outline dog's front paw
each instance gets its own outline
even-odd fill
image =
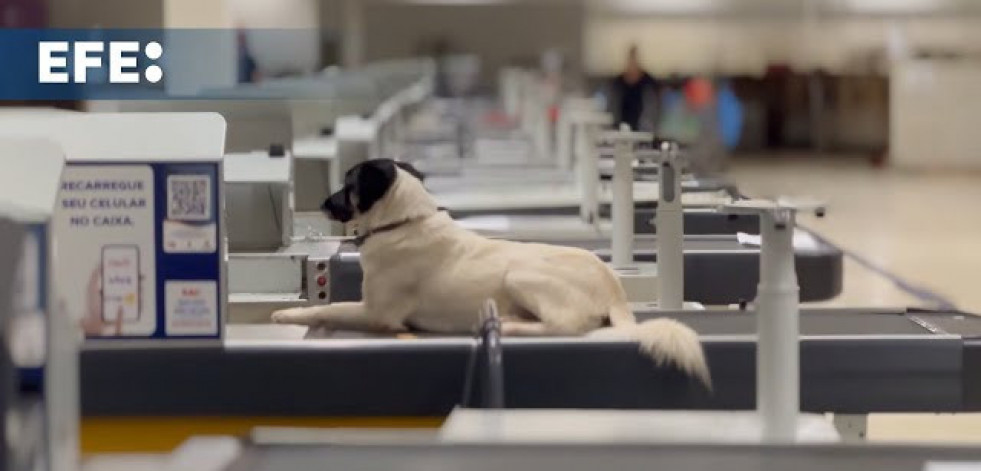
[[[272,322],[278,324],[308,324],[309,315],[306,308],[292,308],[288,309],[278,310],[272,313],[271,318]]]

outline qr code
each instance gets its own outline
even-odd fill
[[[168,179],[168,219],[196,221],[210,220],[212,204],[211,197],[210,177],[205,175],[170,175]]]

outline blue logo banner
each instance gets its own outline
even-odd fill
[[[247,31],[210,29],[2,29],[0,33],[0,60],[4,61],[0,77],[0,100],[60,100],[200,98],[213,97],[230,98],[226,90],[240,82],[242,64],[246,61],[244,35],[262,35],[288,39],[310,34],[303,30],[251,30]]]

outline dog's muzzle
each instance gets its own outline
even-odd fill
[[[344,189],[335,193],[325,200],[320,209],[327,214],[329,218],[343,223],[349,222],[353,217],[353,211],[347,200]]]

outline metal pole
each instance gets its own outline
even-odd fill
[[[795,211],[791,209],[780,208],[762,212],[760,216],[762,238],[760,276],[757,298],[757,407],[763,423],[763,439],[765,443],[793,443],[796,439],[797,417],[800,409],[799,404],[799,290],[796,276],[793,243]]]
[[[684,292],[684,225],[680,168],[677,159],[677,145],[665,143],[660,154],[659,175],[659,199],[655,216],[655,223],[657,231],[656,245],[657,255],[658,304],[660,309],[669,310],[679,310],[683,308]]]
[[[548,107],[541,85],[536,88],[536,99],[534,105],[534,111],[536,116],[535,137],[537,154],[538,160],[544,160],[552,157],[551,133],[551,128]]]
[[[521,71],[520,78],[520,123],[523,130],[533,139],[534,135],[533,108],[534,93],[532,89],[532,83],[533,79],[528,71]]]
[[[599,176],[597,148],[595,144],[595,125],[585,122],[579,125],[577,135],[579,146],[579,159],[578,164],[579,183],[581,198],[580,217],[589,224],[597,223],[598,219],[599,206],[598,199],[598,184]]]
[[[572,123],[569,114],[573,111],[568,107],[563,107],[560,111],[556,126],[556,160],[558,167],[562,170],[568,170],[572,168]]]
[[[486,355],[486,372],[487,376],[485,404],[488,409],[503,409],[505,405],[505,392],[503,364],[503,349],[501,343],[501,323],[496,304],[493,299],[487,299],[483,314],[482,336],[483,344]]]
[[[504,110],[508,117],[513,120],[519,118],[520,114],[520,97],[521,93],[520,88],[520,71],[513,68],[507,68],[501,71],[500,92],[502,99]]]
[[[579,123],[588,121],[604,124],[613,119],[609,115],[597,109],[591,99],[570,97],[565,99],[562,103],[556,126],[556,142],[555,155],[558,166],[563,170],[571,170],[575,160],[574,152],[581,149],[573,149],[573,128]]]
[[[342,64],[348,68],[353,68],[362,65],[364,58],[364,9],[362,0],[347,0],[342,5],[344,20],[342,27]]]
[[[634,160],[633,142],[627,141],[617,141],[614,145],[614,161],[612,211],[612,262],[615,267],[624,267],[633,263],[634,227],[633,169],[631,164]]]

